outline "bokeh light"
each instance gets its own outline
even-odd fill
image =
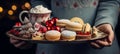
[[[30,9],[31,6],[29,2],[26,2],[25,5],[26,8]]]
[[[17,7],[16,5],[12,5],[11,9],[12,7],[12,11],[13,9],[14,11],[18,8]]]
[[[11,15],[13,15],[13,11],[12,10],[8,10],[8,14]]]
[[[1,6],[0,8],[0,13],[4,12],[3,11],[3,8]]]

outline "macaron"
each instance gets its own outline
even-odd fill
[[[81,31],[82,29],[82,24],[77,23],[73,22],[69,22],[71,23],[67,23],[65,28],[69,30],[76,31]]]
[[[91,26],[89,23],[85,23],[87,24],[84,24],[81,32],[79,33],[78,31],[77,36],[76,38],[79,39],[91,39],[91,29],[92,31]]]
[[[84,21],[79,17],[74,17],[69,20],[72,22],[74,22],[79,23],[83,25],[84,25]]]
[[[76,36],[76,32],[68,30],[65,30],[61,32],[61,39],[67,41],[71,41],[75,40]]]
[[[91,25],[89,23],[86,23],[85,25],[84,23],[83,30],[84,33],[91,32]]]
[[[65,25],[71,21],[67,19],[59,19],[61,20],[57,20],[56,25],[62,27],[67,26]]]
[[[45,38],[49,41],[56,41],[60,40],[61,33],[59,31],[55,30],[50,30],[45,33]]]

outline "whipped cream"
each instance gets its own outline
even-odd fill
[[[50,12],[52,11],[47,8],[42,6],[44,5],[39,5],[37,6],[36,6],[30,10],[30,13],[52,13]]]

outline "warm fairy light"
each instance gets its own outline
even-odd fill
[[[16,10],[17,8],[17,6],[16,5],[12,5],[12,8],[11,6],[12,10]]]
[[[13,15],[13,11],[11,10],[9,10],[8,13],[9,15]]]
[[[3,8],[1,6],[0,9],[0,13],[3,12]]]
[[[30,4],[31,3],[27,2],[25,3],[25,7],[29,9],[30,8]]]

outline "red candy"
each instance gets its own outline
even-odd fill
[[[48,31],[52,29],[52,28],[48,26],[47,29]]]
[[[55,23],[51,20],[47,20],[49,21],[46,21],[46,26],[51,26]]]
[[[55,24],[58,19],[57,17],[54,17],[50,20],[46,21],[47,30],[55,30],[60,31],[61,30],[60,27],[56,26],[55,25]]]
[[[54,30],[61,31],[61,28],[57,26],[53,27],[56,29]]]
[[[47,30],[48,29],[44,26],[43,26],[39,28],[39,32],[45,33]]]
[[[15,27],[20,27],[21,25],[21,23],[20,22],[16,22]]]
[[[42,33],[44,33],[48,30],[47,29],[46,27],[42,27]]]
[[[56,23],[56,21],[59,19],[57,17],[53,17],[52,20],[52,21]]]

